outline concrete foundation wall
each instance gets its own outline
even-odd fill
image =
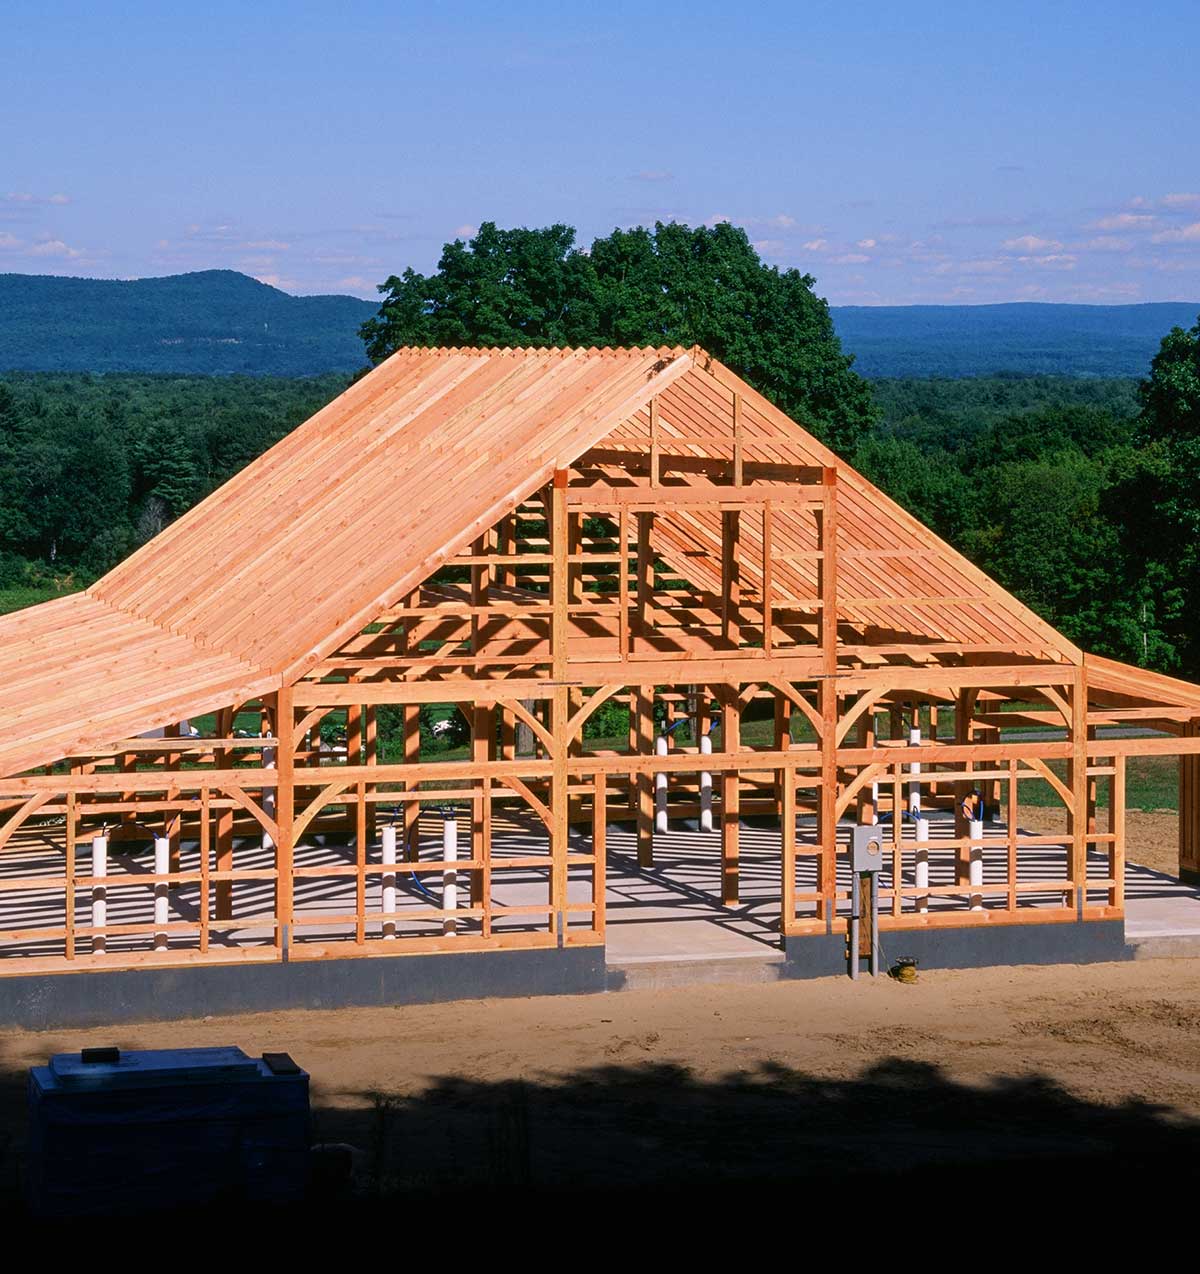
[[[881,972],[900,957],[914,956],[920,968],[945,969],[1032,964],[1080,964],[1133,959],[1133,949],[1126,944],[1123,920],[1072,923],[1010,924],[882,932]],[[800,978],[847,972],[845,935],[790,936],[785,943],[786,976]]]
[[[0,1025],[29,1029],[62,1029],[280,1010],[409,1005],[461,999],[591,993],[606,989],[604,947],[576,947],[560,949],[511,950],[261,964],[218,965],[6,978],[0,979]]]

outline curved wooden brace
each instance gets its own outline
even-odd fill
[[[13,833],[35,812],[53,799],[56,794],[47,790],[36,793],[23,804],[0,829],[0,851],[4,848]]]
[[[737,701],[739,709],[744,711],[763,687],[758,683],[753,683],[738,695]]]
[[[766,684],[775,689],[784,696],[797,707],[813,726],[819,739],[822,727],[822,719],[817,711],[792,684],[782,679],[769,679]]]
[[[1036,687],[1038,693],[1042,695],[1051,706],[1057,709],[1062,717],[1066,726],[1069,730],[1073,724],[1071,707],[1067,701],[1058,691],[1051,687]]]
[[[279,832],[277,822],[268,816],[256,803],[251,800],[241,788],[234,786],[222,786],[212,790],[223,793],[231,798],[257,821],[271,838],[273,843],[278,847],[279,837]]]
[[[867,690],[856,700],[854,704],[839,720],[835,737],[837,745],[841,746],[850,729],[863,714],[875,706],[889,691],[885,690]]]
[[[598,689],[596,693],[585,701],[581,708],[568,720],[566,728],[566,742],[572,742],[585,723],[601,706],[624,688],[622,682],[615,685],[604,686]]]
[[[305,808],[301,814],[293,820],[293,840],[297,841],[310,823],[323,808],[345,792],[352,784],[348,782],[338,782],[327,785]]]
[[[526,801],[543,822],[549,832],[553,836],[552,818],[550,809],[534,795],[522,780],[511,776],[497,777],[494,781],[509,788],[514,794],[519,796]]]
[[[554,748],[554,741],[553,736],[539,720],[517,699],[499,701],[520,720],[526,724],[543,743],[547,754],[552,755]]]
[[[850,803],[867,784],[889,771],[890,765],[883,763],[874,763],[862,770],[846,787],[838,798],[835,808],[836,816],[840,819],[849,807]]]
[[[1030,769],[1046,780],[1062,798],[1068,810],[1073,808],[1074,796],[1071,790],[1052,770],[1045,761],[1035,758],[1025,758]]]
[[[315,708],[308,713],[293,727],[293,750],[299,747],[303,740],[305,734],[316,726],[334,710],[330,708]]]

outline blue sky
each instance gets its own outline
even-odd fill
[[[1200,131],[1196,118],[1198,2],[891,3],[630,4],[454,3],[207,3],[203,5],[5,0],[0,53],[0,271],[132,277],[215,267],[236,268],[292,291],[374,293],[374,284],[406,267],[433,269],[443,244],[488,219],[507,225],[570,222],[585,242],[616,227],[676,218],[693,224],[725,217],[746,227],[768,261],[810,271],[833,304],[1046,300],[1096,302],[1200,299]]]

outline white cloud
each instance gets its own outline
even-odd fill
[[[878,241],[873,238],[865,238],[857,241],[856,246],[860,249],[875,249],[878,245]]]
[[[1148,229],[1156,223],[1158,218],[1152,214],[1144,213],[1126,213],[1115,214],[1101,218],[1089,224],[1088,228],[1102,231],[1139,230]]]
[[[804,250],[811,252],[825,252],[829,250],[830,246],[828,240],[822,238],[818,238],[805,242],[801,245]]]
[[[470,240],[477,232],[478,227],[470,223],[466,223],[459,226],[452,231],[452,238],[457,240],[461,239]]]
[[[860,253],[848,253],[831,258],[831,263],[839,265],[862,264],[870,261],[871,258],[867,255]]]
[[[245,242],[240,245],[242,249],[262,251],[286,251],[292,247],[289,243],[271,239],[265,239]]]
[[[0,232],[0,249],[4,249],[11,250],[21,247],[21,240],[6,232]]]
[[[1074,269],[1077,263],[1077,257],[1071,254],[1061,253],[1052,253],[1048,255],[1021,255],[1016,259],[1023,264],[1031,265],[1043,268],[1064,269]]]
[[[66,243],[59,239],[47,239],[36,244],[29,249],[29,255],[44,257],[71,259],[77,258],[83,255],[80,250],[70,248]]]
[[[1183,209],[1200,208],[1200,193],[1181,193],[1166,194],[1161,201],[1164,207],[1170,209]]]
[[[62,193],[55,193],[48,196],[42,196],[27,192],[8,192],[3,199],[8,203],[30,205],[46,205],[63,206],[73,202],[70,197]]]
[[[1175,229],[1163,231],[1153,235],[1151,241],[1156,244],[1171,243],[1200,243],[1200,222],[1195,222],[1188,225]]]
[[[1130,252],[1134,246],[1130,240],[1112,235],[1101,235],[1088,240],[1078,245],[1081,250],[1104,252]]]
[[[1003,241],[1002,247],[1007,250],[1028,254],[1041,253],[1052,253],[1062,249],[1063,243],[1033,235],[1025,235]]]

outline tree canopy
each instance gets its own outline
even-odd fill
[[[381,311],[362,328],[369,358],[376,363],[403,346],[482,345],[527,347],[669,345],[700,345],[841,453],[849,456],[875,420],[876,412],[869,385],[852,368],[853,359],[842,352],[826,302],[813,292],[813,276],[764,265],[744,230],[724,222],[692,228],[678,223],[615,231],[586,250],[577,247],[575,229],[562,224],[536,229],[503,229],[487,221],[470,241],[446,244],[436,272],[427,276],[409,269],[381,284]]]

